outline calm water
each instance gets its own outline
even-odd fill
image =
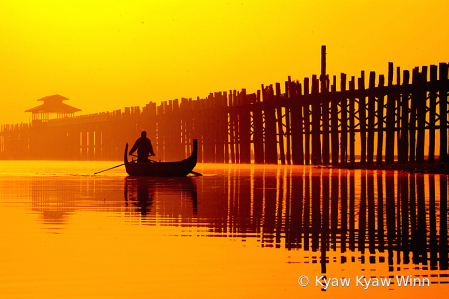
[[[205,176],[171,179],[130,178],[119,168],[94,176],[94,172],[114,166],[115,162],[78,162],[0,161],[0,298],[276,298],[401,297],[446,296],[449,289],[447,207],[448,176],[414,174],[410,175],[398,172],[354,170],[332,170],[314,167],[201,165],[194,169]]]

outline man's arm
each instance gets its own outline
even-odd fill
[[[129,152],[129,155],[131,155],[137,150],[138,146],[138,140],[137,140]]]
[[[150,156],[155,156],[155,154],[151,145],[150,143]]]

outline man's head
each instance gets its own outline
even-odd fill
[[[146,137],[147,133],[146,131],[142,131],[141,133],[141,137]]]

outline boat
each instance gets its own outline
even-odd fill
[[[128,175],[133,176],[165,177],[181,177],[186,176],[190,173],[196,174],[193,170],[196,165],[197,161],[197,140],[193,138],[193,143],[192,152],[191,156],[186,159],[180,161],[170,162],[159,162],[151,160],[143,162],[132,161],[128,161],[128,143],[126,143],[124,155],[124,164]]]

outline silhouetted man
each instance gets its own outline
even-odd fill
[[[132,155],[137,149],[138,162],[148,161],[148,157],[149,155],[153,156],[156,154],[154,154],[151,142],[146,136],[146,131],[142,131],[141,136],[141,137],[137,139],[134,145],[131,149],[128,155]]]

